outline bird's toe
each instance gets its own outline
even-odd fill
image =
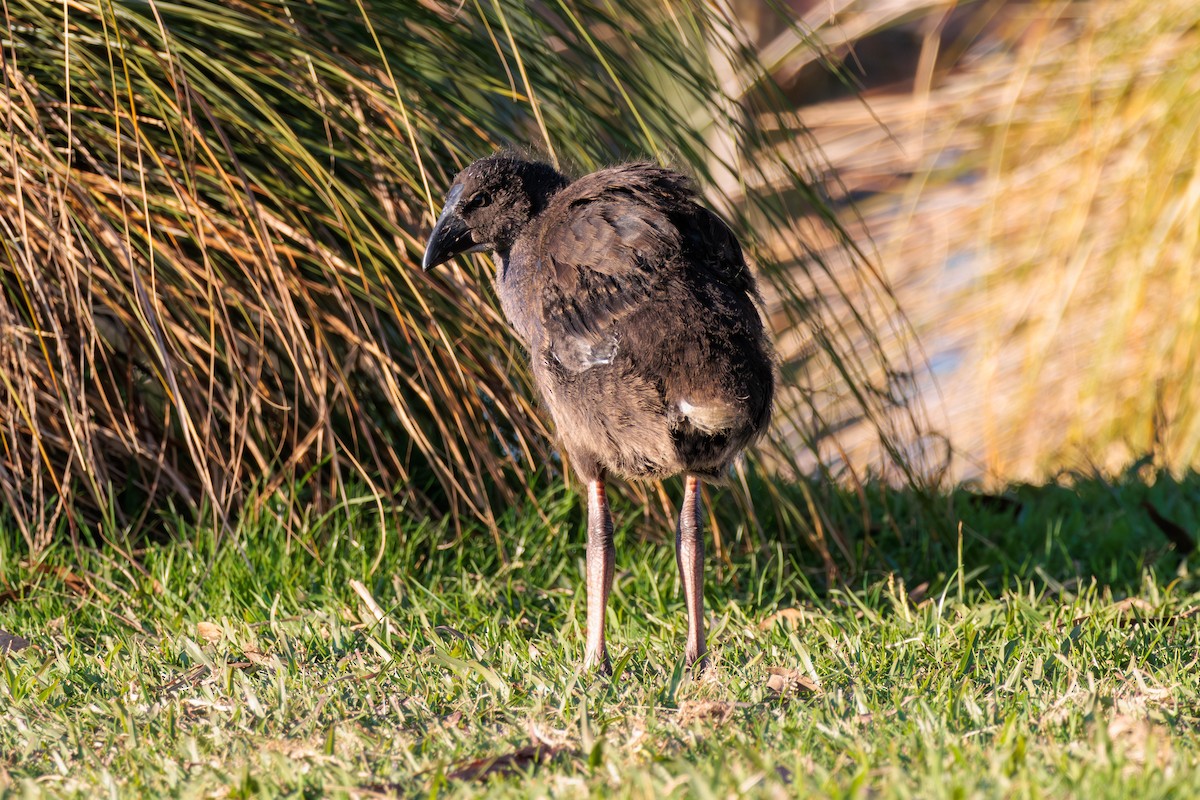
[[[584,661],[584,670],[594,672],[595,674],[611,678],[612,672],[611,662],[606,653],[602,657],[596,658],[589,655]]]

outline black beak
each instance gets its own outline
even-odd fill
[[[457,203],[452,202],[447,204],[436,223],[428,241],[423,260],[423,269],[427,271],[449,260],[459,254],[475,248],[475,243],[465,222],[456,210]]]

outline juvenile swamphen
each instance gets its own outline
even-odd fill
[[[587,634],[585,665],[608,670],[604,631],[605,610],[613,579],[614,548],[604,479],[611,473],[630,479],[658,479],[684,473],[685,493],[677,529],[676,551],[688,613],[687,664],[704,667],[706,650],[702,592],[704,548],[699,480],[719,481],[740,452],[762,435],[770,420],[774,387],[773,351],[758,310],[756,285],[733,232],[714,214],[701,205],[685,176],[649,163],[634,163],[601,170],[572,181],[547,164],[503,154],[478,160],[455,177],[427,246],[423,265],[426,271],[461,253],[489,249],[494,252],[497,290],[505,315],[530,355],[533,374],[566,456],[588,485]]]

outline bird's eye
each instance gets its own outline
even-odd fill
[[[485,190],[481,190],[470,198],[466,204],[468,208],[480,208],[488,206],[494,201],[491,193]]]

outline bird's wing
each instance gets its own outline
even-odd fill
[[[551,352],[564,368],[575,372],[610,363],[621,346],[621,324],[656,295],[664,281],[669,281],[681,247],[681,236],[669,214],[630,191],[612,190],[571,204],[543,239],[543,264],[549,267],[547,284],[542,289],[543,318]]]
[[[563,367],[575,372],[611,362],[621,345],[622,325],[631,316],[662,298],[665,284],[687,281],[690,269],[712,270],[711,260],[727,261],[744,271],[741,252],[731,232],[715,215],[698,205],[686,177],[650,164],[631,164],[594,173],[578,180],[558,194],[543,218],[535,254],[546,282],[541,291],[542,319],[552,353]],[[717,271],[734,269],[727,264]]]

